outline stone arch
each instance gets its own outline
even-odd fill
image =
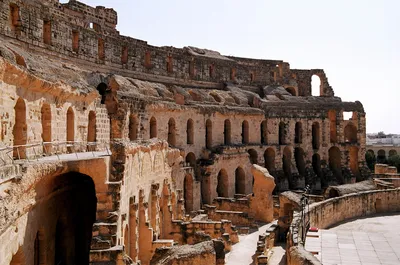
[[[10,265],[24,265],[26,264],[25,257],[24,253],[22,249],[22,245],[18,250],[16,254],[14,254],[10,263]]]
[[[295,142],[296,144],[301,143],[302,143],[302,123],[300,122],[296,122],[295,127]]]
[[[105,104],[107,91],[109,90],[108,85],[102,82],[102,83],[99,84],[96,89],[97,89],[98,92],[101,96],[101,104]]]
[[[268,140],[267,127],[267,121],[265,120],[261,123],[260,128],[261,140],[261,144],[267,144]]]
[[[41,117],[42,131],[43,151],[46,154],[51,154],[52,148],[52,146],[50,142],[52,141],[52,121],[51,108],[49,104],[45,103],[42,105],[41,112]]]
[[[96,122],[96,115],[94,111],[90,111],[89,114],[88,125],[88,129],[87,142],[92,143],[96,142],[97,135],[96,131],[97,127]]]
[[[253,149],[249,149],[248,151],[251,164],[258,164],[258,155],[257,151]]]
[[[186,174],[185,178],[184,179],[184,192],[185,208],[186,212],[190,212],[193,211],[193,176],[190,174]]]
[[[221,169],[218,174],[217,181],[217,189],[216,189],[218,197],[229,197],[229,179],[227,171],[225,169]]]
[[[45,265],[46,263],[46,250],[44,230],[43,229],[39,229],[36,235],[34,243],[34,265]]]
[[[367,153],[369,153],[374,156],[375,156],[375,154],[374,150],[370,149],[369,150],[368,148]]]
[[[172,146],[176,146],[176,124],[174,119],[172,118],[170,118],[168,122],[168,143]]]
[[[314,122],[312,125],[312,145],[313,149],[318,150],[320,146],[320,134],[321,136],[320,130],[320,126],[318,122]]]
[[[264,154],[265,167],[269,172],[270,174],[275,171],[275,152],[273,148],[267,148]]]
[[[344,133],[345,142],[348,143],[357,143],[357,130],[356,126],[351,123],[350,123],[345,126]]]
[[[188,153],[185,160],[186,160],[186,163],[189,163],[191,167],[195,168],[196,166],[196,157],[194,153],[193,152],[189,152],[191,153]]]
[[[323,88],[322,81],[319,75],[315,74],[311,76],[311,95],[314,96],[322,96],[323,94]]]
[[[207,119],[206,124],[206,133],[205,137],[206,143],[206,147],[207,149],[211,149],[212,147],[212,123],[210,119]]]
[[[294,151],[296,166],[300,175],[304,177],[306,172],[305,172],[306,167],[305,158],[304,160],[305,154],[303,149],[299,147],[300,148],[295,148],[295,153]]]
[[[194,123],[192,119],[189,119],[187,122],[187,144],[194,144]]]
[[[284,122],[282,120],[279,124],[279,145],[285,145],[286,143],[286,132],[285,128],[286,126]]]
[[[382,149],[380,149],[379,151],[378,149],[377,158],[377,163],[385,163],[387,162],[386,155],[386,151]]]
[[[397,155],[397,151],[393,149],[391,150],[389,150],[389,157]]]
[[[137,115],[131,114],[129,117],[129,137],[130,141],[134,141],[138,139],[138,120],[136,116]]]
[[[156,121],[155,117],[151,117],[150,122],[150,139],[155,138],[157,138],[157,119]]]
[[[294,87],[286,87],[285,90],[293,96],[296,96],[297,95],[296,90]]]
[[[242,123],[242,143],[244,144],[248,144],[249,142],[249,125],[248,121],[244,120]]]
[[[15,116],[15,121],[13,129],[14,145],[15,146],[20,146],[13,149],[13,155],[15,159],[24,159],[26,158],[26,154],[27,134],[27,124],[26,119],[27,111],[25,101],[21,98],[19,98],[16,103],[15,108],[14,106]]]
[[[246,194],[246,176],[245,172],[242,167],[238,167],[235,171],[235,194]]]
[[[282,168],[286,179],[288,179],[290,185],[292,177],[291,165],[292,153],[290,149],[290,147],[286,146],[283,152],[282,161]]]
[[[67,131],[67,142],[74,142],[75,138],[75,115],[73,110],[72,107],[69,107],[67,111],[67,125],[66,123]]]
[[[312,166],[315,173],[320,179],[321,177],[321,162],[320,155],[316,153],[314,155],[313,153],[312,160]],[[321,183],[322,185],[324,184],[322,183]]]
[[[231,143],[231,123],[229,119],[226,119],[224,122],[224,144],[226,145],[230,145]]]
[[[343,182],[341,168],[341,153],[339,149],[339,148],[334,146],[329,149],[329,166],[334,176],[339,183],[340,184],[344,183]]]
[[[354,146],[351,146],[349,152],[349,164],[351,172],[357,177],[359,176],[359,172],[358,159],[359,150],[358,147]]]

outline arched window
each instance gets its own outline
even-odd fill
[[[321,178],[321,162],[319,154],[314,154],[312,157],[312,166],[315,174],[320,178]],[[325,183],[321,183],[322,187],[325,187]]]
[[[138,136],[138,120],[135,115],[134,116],[133,114],[129,116],[129,137],[130,141],[134,141],[137,140]]]
[[[249,123],[245,120],[244,122],[243,120],[242,127],[242,143],[244,144],[248,144],[249,142]]]
[[[226,145],[230,145],[231,143],[231,124],[230,120],[226,119],[224,122],[224,144]]]
[[[301,122],[297,122],[295,125],[295,142],[296,144],[301,143],[302,143],[302,126]]]
[[[206,142],[206,147],[207,149],[211,149],[212,147],[212,124],[211,120],[208,119],[206,122],[206,136],[205,134]]]
[[[305,155],[303,149],[301,148],[295,148],[295,158],[296,166],[300,175],[301,176],[305,177],[305,166],[306,168],[305,162],[305,158],[304,160]],[[305,184],[310,184],[308,183],[307,183]]]
[[[218,172],[218,177],[217,181],[218,181],[217,187],[217,191],[218,197],[227,197],[229,196],[228,187],[229,189],[228,175],[225,169],[221,169],[219,173]]]
[[[194,123],[192,119],[189,119],[187,122],[187,144],[194,144]]]
[[[26,157],[26,151],[27,137],[27,133],[26,112],[27,112],[25,102],[23,99],[19,98],[16,103],[15,108],[14,106],[15,116],[15,121],[13,129],[14,144],[15,148],[14,147],[13,154],[15,159],[25,159]]]
[[[267,121],[265,120],[261,123],[260,128],[261,140],[261,144],[267,144]]]
[[[193,211],[193,176],[189,174],[187,174],[184,179],[184,190],[185,208],[186,212],[190,212]]]
[[[275,170],[275,152],[272,148],[268,148],[265,152],[264,155],[265,167],[269,172],[271,175]]]
[[[42,107],[41,110],[41,114],[42,132],[43,150],[44,154],[50,154],[52,150],[52,146],[50,142],[52,141],[52,128],[51,123],[52,125],[51,109],[49,104],[45,103]]]
[[[288,146],[284,148],[282,160],[283,169],[285,176],[287,179],[289,183],[289,187],[291,185],[292,181],[291,182],[292,176],[291,165],[292,153],[289,147]]]
[[[286,127],[284,122],[280,122],[279,125],[279,145],[285,145],[286,143],[286,132],[285,127]]]
[[[358,147],[354,146],[352,146],[349,151],[349,155],[350,169],[354,176],[356,176],[356,179],[359,175],[358,156],[359,151]]]
[[[337,141],[337,122],[336,111],[334,110],[329,110],[328,115],[330,122],[330,142],[332,143],[336,143]]]
[[[73,107],[69,107],[67,111],[67,139],[65,139],[69,142],[74,142],[75,138],[75,121],[74,112],[72,108]]]
[[[240,167],[238,167],[235,171],[235,194],[246,194],[246,178],[244,170]]]
[[[175,120],[172,118],[170,118],[168,124],[168,143],[172,146],[176,146],[176,127]]]
[[[257,151],[253,149],[249,149],[248,151],[251,164],[258,164],[258,156]]]
[[[357,129],[352,123],[348,123],[350,124],[347,124],[344,130],[344,135],[346,144],[347,143],[357,143]]]
[[[397,155],[397,151],[392,149],[392,150],[389,151],[389,157],[391,157]]]
[[[383,163],[383,164],[387,163],[386,153],[385,150],[381,149],[382,150],[378,150],[377,157],[377,163]]]
[[[157,136],[157,122],[155,118],[153,116],[150,120],[150,138],[156,138]]]
[[[317,75],[312,75],[311,82],[311,95],[314,96],[319,96],[323,95],[321,80],[319,76]]]
[[[312,126],[312,143],[313,149],[318,150],[320,145],[320,127],[318,122],[314,122]]]
[[[88,130],[87,140],[88,144],[88,150],[91,151],[95,151],[96,149],[95,143],[97,139],[96,138],[97,133],[96,132],[96,115],[94,111],[90,111],[89,113]]]
[[[329,149],[329,166],[338,184],[343,184],[342,174],[341,169],[341,153],[339,149],[339,148],[334,146]]]

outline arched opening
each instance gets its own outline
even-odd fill
[[[95,187],[93,181],[89,176],[74,172],[70,172],[59,176],[55,176],[51,179],[45,180],[50,182],[45,185],[37,185],[37,195],[41,198],[50,198],[43,207],[48,211],[45,216],[58,216],[55,228],[55,244],[54,248],[55,253],[54,258],[54,264],[89,264],[89,257],[93,225],[96,219],[96,207],[97,203]]]
[[[318,177],[319,178],[321,178],[321,162],[319,154],[314,154],[312,157],[312,165],[314,172]],[[321,183],[322,186],[325,187],[325,183]]]
[[[305,155],[303,149],[301,148],[295,148],[295,158],[296,166],[300,175],[304,177],[306,175],[305,168],[306,167],[305,162],[305,158],[304,160]]]
[[[279,145],[285,145],[286,143],[286,132],[285,127],[286,127],[284,122],[280,122],[279,125]]]
[[[321,80],[319,76],[317,75],[312,75],[311,86],[311,95],[314,96],[319,96],[323,95]]]
[[[69,142],[73,142],[75,138],[75,121],[74,112],[72,108],[73,107],[69,107],[67,111],[67,139],[65,139]]]
[[[90,111],[89,113],[88,128],[87,142],[88,142],[89,151],[94,151],[96,148],[95,143],[97,139],[96,138],[96,119],[96,115],[94,111]]]
[[[347,124],[344,130],[344,134],[345,142],[348,143],[357,143],[357,127],[350,123],[348,124]]]
[[[124,248],[125,252],[129,257],[130,255],[130,241],[129,237],[130,239],[129,229],[128,225],[125,226],[124,235]]]
[[[42,131],[43,151],[46,154],[51,154],[52,148],[51,142],[52,140],[52,129],[51,127],[52,121],[50,104],[44,103],[41,109],[41,117]]]
[[[231,143],[231,124],[230,119],[229,121],[228,119],[224,121],[224,144],[226,145],[230,145]]]
[[[186,160],[186,164],[187,162],[190,166],[191,167],[194,169],[196,169],[196,158],[194,153],[193,152],[189,152],[191,153],[188,153],[185,160]]]
[[[175,120],[172,118],[170,118],[168,122],[168,143],[172,146],[176,146],[176,127]]]
[[[295,142],[296,144],[301,143],[302,143],[302,126],[301,122],[297,122],[295,125]]]
[[[10,15],[11,29],[14,31],[19,32],[21,28],[22,24],[22,22],[20,18],[20,10],[19,6],[13,3],[10,3]]]
[[[378,150],[377,163],[387,164],[385,163],[387,163],[386,154],[385,150],[381,149],[382,150]]]
[[[389,151],[389,157],[396,156],[397,155],[397,151],[392,149],[392,150]]]
[[[185,208],[186,212],[189,212],[193,211],[193,179],[192,175],[188,174],[187,174],[184,179],[184,190]]]
[[[130,141],[134,141],[137,140],[138,136],[138,120],[136,116],[132,114],[132,115],[129,116],[129,137]]]
[[[357,178],[359,175],[358,156],[359,151],[358,147],[354,146],[352,146],[349,151],[350,169],[354,176],[355,175]]]
[[[253,149],[249,149],[248,151],[251,164],[258,164],[258,156],[257,151]]]
[[[341,169],[341,153],[338,147],[331,147],[329,150],[329,166],[334,176],[338,182],[338,184],[343,184],[342,174]]]
[[[287,145],[287,148],[286,146],[283,152],[282,161],[282,162],[284,174],[286,178],[289,182],[289,187],[292,179],[291,164],[292,154],[290,149]]]
[[[107,91],[109,91],[108,87],[105,83],[101,83],[96,87],[98,88],[96,88],[98,92],[101,96],[101,104],[105,104]]]
[[[187,144],[194,144],[194,123],[192,119],[189,119],[187,122]]]
[[[157,122],[155,118],[153,116],[150,120],[150,139],[158,137],[157,136]]]
[[[244,122],[243,120],[242,127],[242,143],[244,144],[248,144],[249,142],[249,123],[245,120]]]
[[[292,96],[296,96],[296,92],[295,88],[291,87],[287,87],[286,90],[286,91],[292,95]]]
[[[24,265],[26,264],[25,259],[24,252],[23,254],[22,245],[18,250],[16,254],[14,254],[10,263],[10,265]]]
[[[235,171],[235,194],[246,194],[246,176],[244,170],[240,167],[238,167]]]
[[[46,263],[45,258],[46,260],[46,250],[44,234],[43,229],[40,229],[37,233],[35,238],[34,245],[34,265],[45,265]]]
[[[320,145],[320,127],[318,122],[314,122],[312,126],[312,143],[313,149],[318,150]]]
[[[328,115],[330,122],[330,142],[332,143],[336,143],[337,141],[337,115],[335,110],[329,110]]]
[[[211,120],[208,119],[206,122],[206,147],[207,149],[211,149],[212,147],[212,124]]]
[[[265,152],[264,155],[265,167],[269,172],[271,175],[275,170],[275,152],[272,148],[268,148]]]
[[[229,184],[228,175],[225,169],[221,169],[218,174],[217,185],[217,193],[218,197],[227,197],[229,196],[229,192],[228,187],[229,189]]]
[[[26,112],[27,112],[25,102],[23,99],[19,98],[16,103],[15,108],[14,106],[15,116],[15,121],[13,129],[14,144],[13,155],[15,159],[25,159],[26,157],[26,151],[27,137],[27,133]]]
[[[261,141],[261,144],[267,144],[267,121],[265,120],[261,123],[260,129],[261,139],[260,137]]]
[[[329,198],[335,198],[340,196],[338,191],[336,189],[332,188],[329,190]]]

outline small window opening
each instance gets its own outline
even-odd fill
[[[51,45],[51,34],[52,36],[51,27],[51,23],[52,22],[44,20],[46,21],[43,21],[43,42],[48,45]]]
[[[72,46],[73,51],[77,53],[79,50],[79,32],[77,31],[73,31],[72,34],[73,35]]]

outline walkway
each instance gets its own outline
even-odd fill
[[[400,264],[400,215],[390,215],[360,219],[342,224],[329,230],[320,230],[318,233],[307,235],[306,249],[316,254],[317,258],[321,260],[324,265],[348,265],[375,265]]]
[[[252,233],[247,235],[239,235],[239,243],[233,245],[231,251],[226,255],[225,262],[226,265],[250,265],[255,264],[253,261],[253,257],[257,249],[257,243],[259,239],[259,235],[261,235],[265,232],[267,228],[273,224],[269,222],[269,224],[259,227],[258,231]]]

